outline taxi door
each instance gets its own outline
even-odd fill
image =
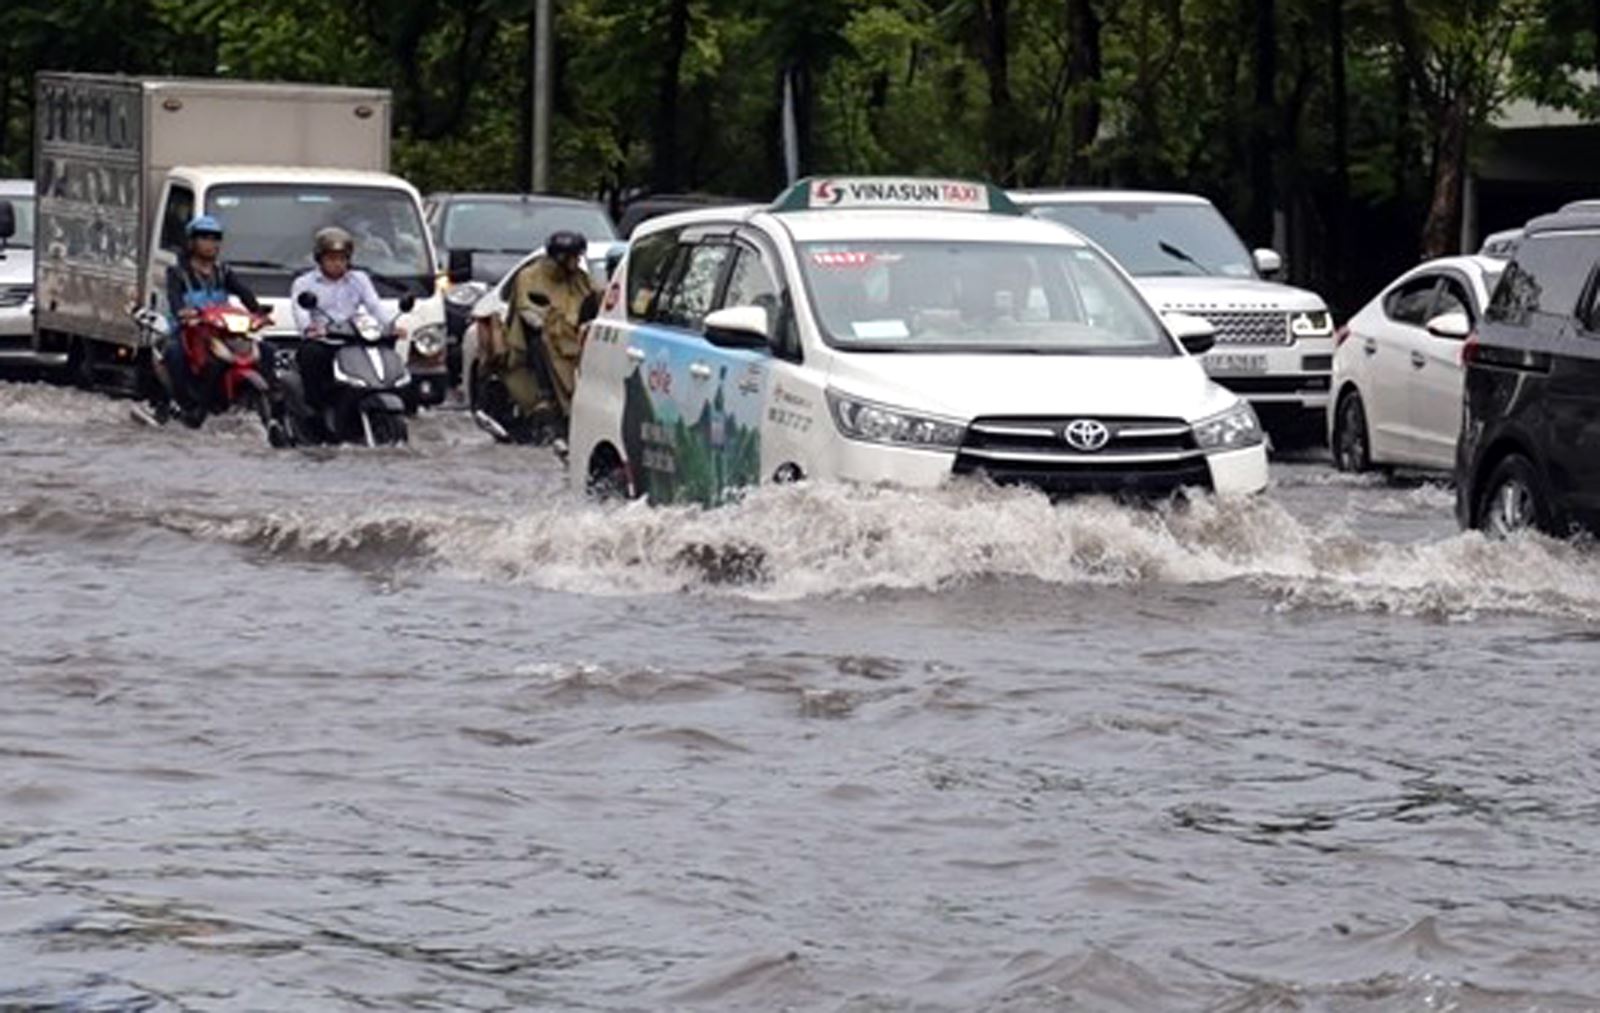
[[[664,284],[644,320],[632,329],[624,352],[638,367],[629,384],[622,428],[637,485],[655,503],[694,502],[710,505],[720,502],[727,487],[737,483],[733,463],[741,438],[737,408],[739,353],[719,349],[706,340],[702,325],[722,289],[735,252],[726,226],[719,228],[696,227],[681,234]]]

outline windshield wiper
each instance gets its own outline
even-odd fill
[[[1192,265],[1203,275],[1209,275],[1211,270],[1188,253],[1165,240],[1160,240],[1157,245],[1162,252],[1173,258]]]

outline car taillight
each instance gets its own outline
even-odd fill
[[[1348,325],[1343,325],[1336,329],[1333,336],[1333,344],[1335,351],[1350,337],[1350,330]]]
[[[1474,331],[1469,333],[1462,345],[1460,356],[1461,365],[1465,367],[1476,361],[1479,344],[1476,332]]]

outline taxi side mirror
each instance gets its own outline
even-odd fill
[[[720,348],[743,349],[768,348],[770,323],[767,311],[763,307],[750,305],[729,307],[713,312],[704,319],[705,338],[712,344]]]
[[[1202,355],[1214,348],[1216,341],[1216,329],[1212,322],[1202,317],[1181,313],[1166,313],[1162,318],[1170,333],[1185,349],[1192,356]]]
[[[1441,338],[1455,340],[1464,340],[1470,335],[1472,328],[1470,319],[1466,313],[1457,311],[1437,315],[1426,322],[1426,329],[1430,335]]]

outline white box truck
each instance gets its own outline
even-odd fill
[[[406,322],[410,338],[400,352],[409,357],[417,400],[434,404],[446,395],[444,310],[435,271],[436,258],[418,192],[389,171],[391,98],[386,90],[256,82],[46,73],[37,77],[35,295],[34,352],[43,359],[65,357],[87,382],[133,389],[139,384],[150,355],[130,313],[139,306],[164,305],[165,273],[184,249],[186,222],[203,211],[220,219],[226,232],[224,257],[273,311],[275,321],[266,335],[285,359],[298,341],[287,299],[292,278],[313,266],[310,254],[313,232],[337,224],[356,236],[355,264],[372,275],[381,295],[395,303],[408,294],[417,301]]]

